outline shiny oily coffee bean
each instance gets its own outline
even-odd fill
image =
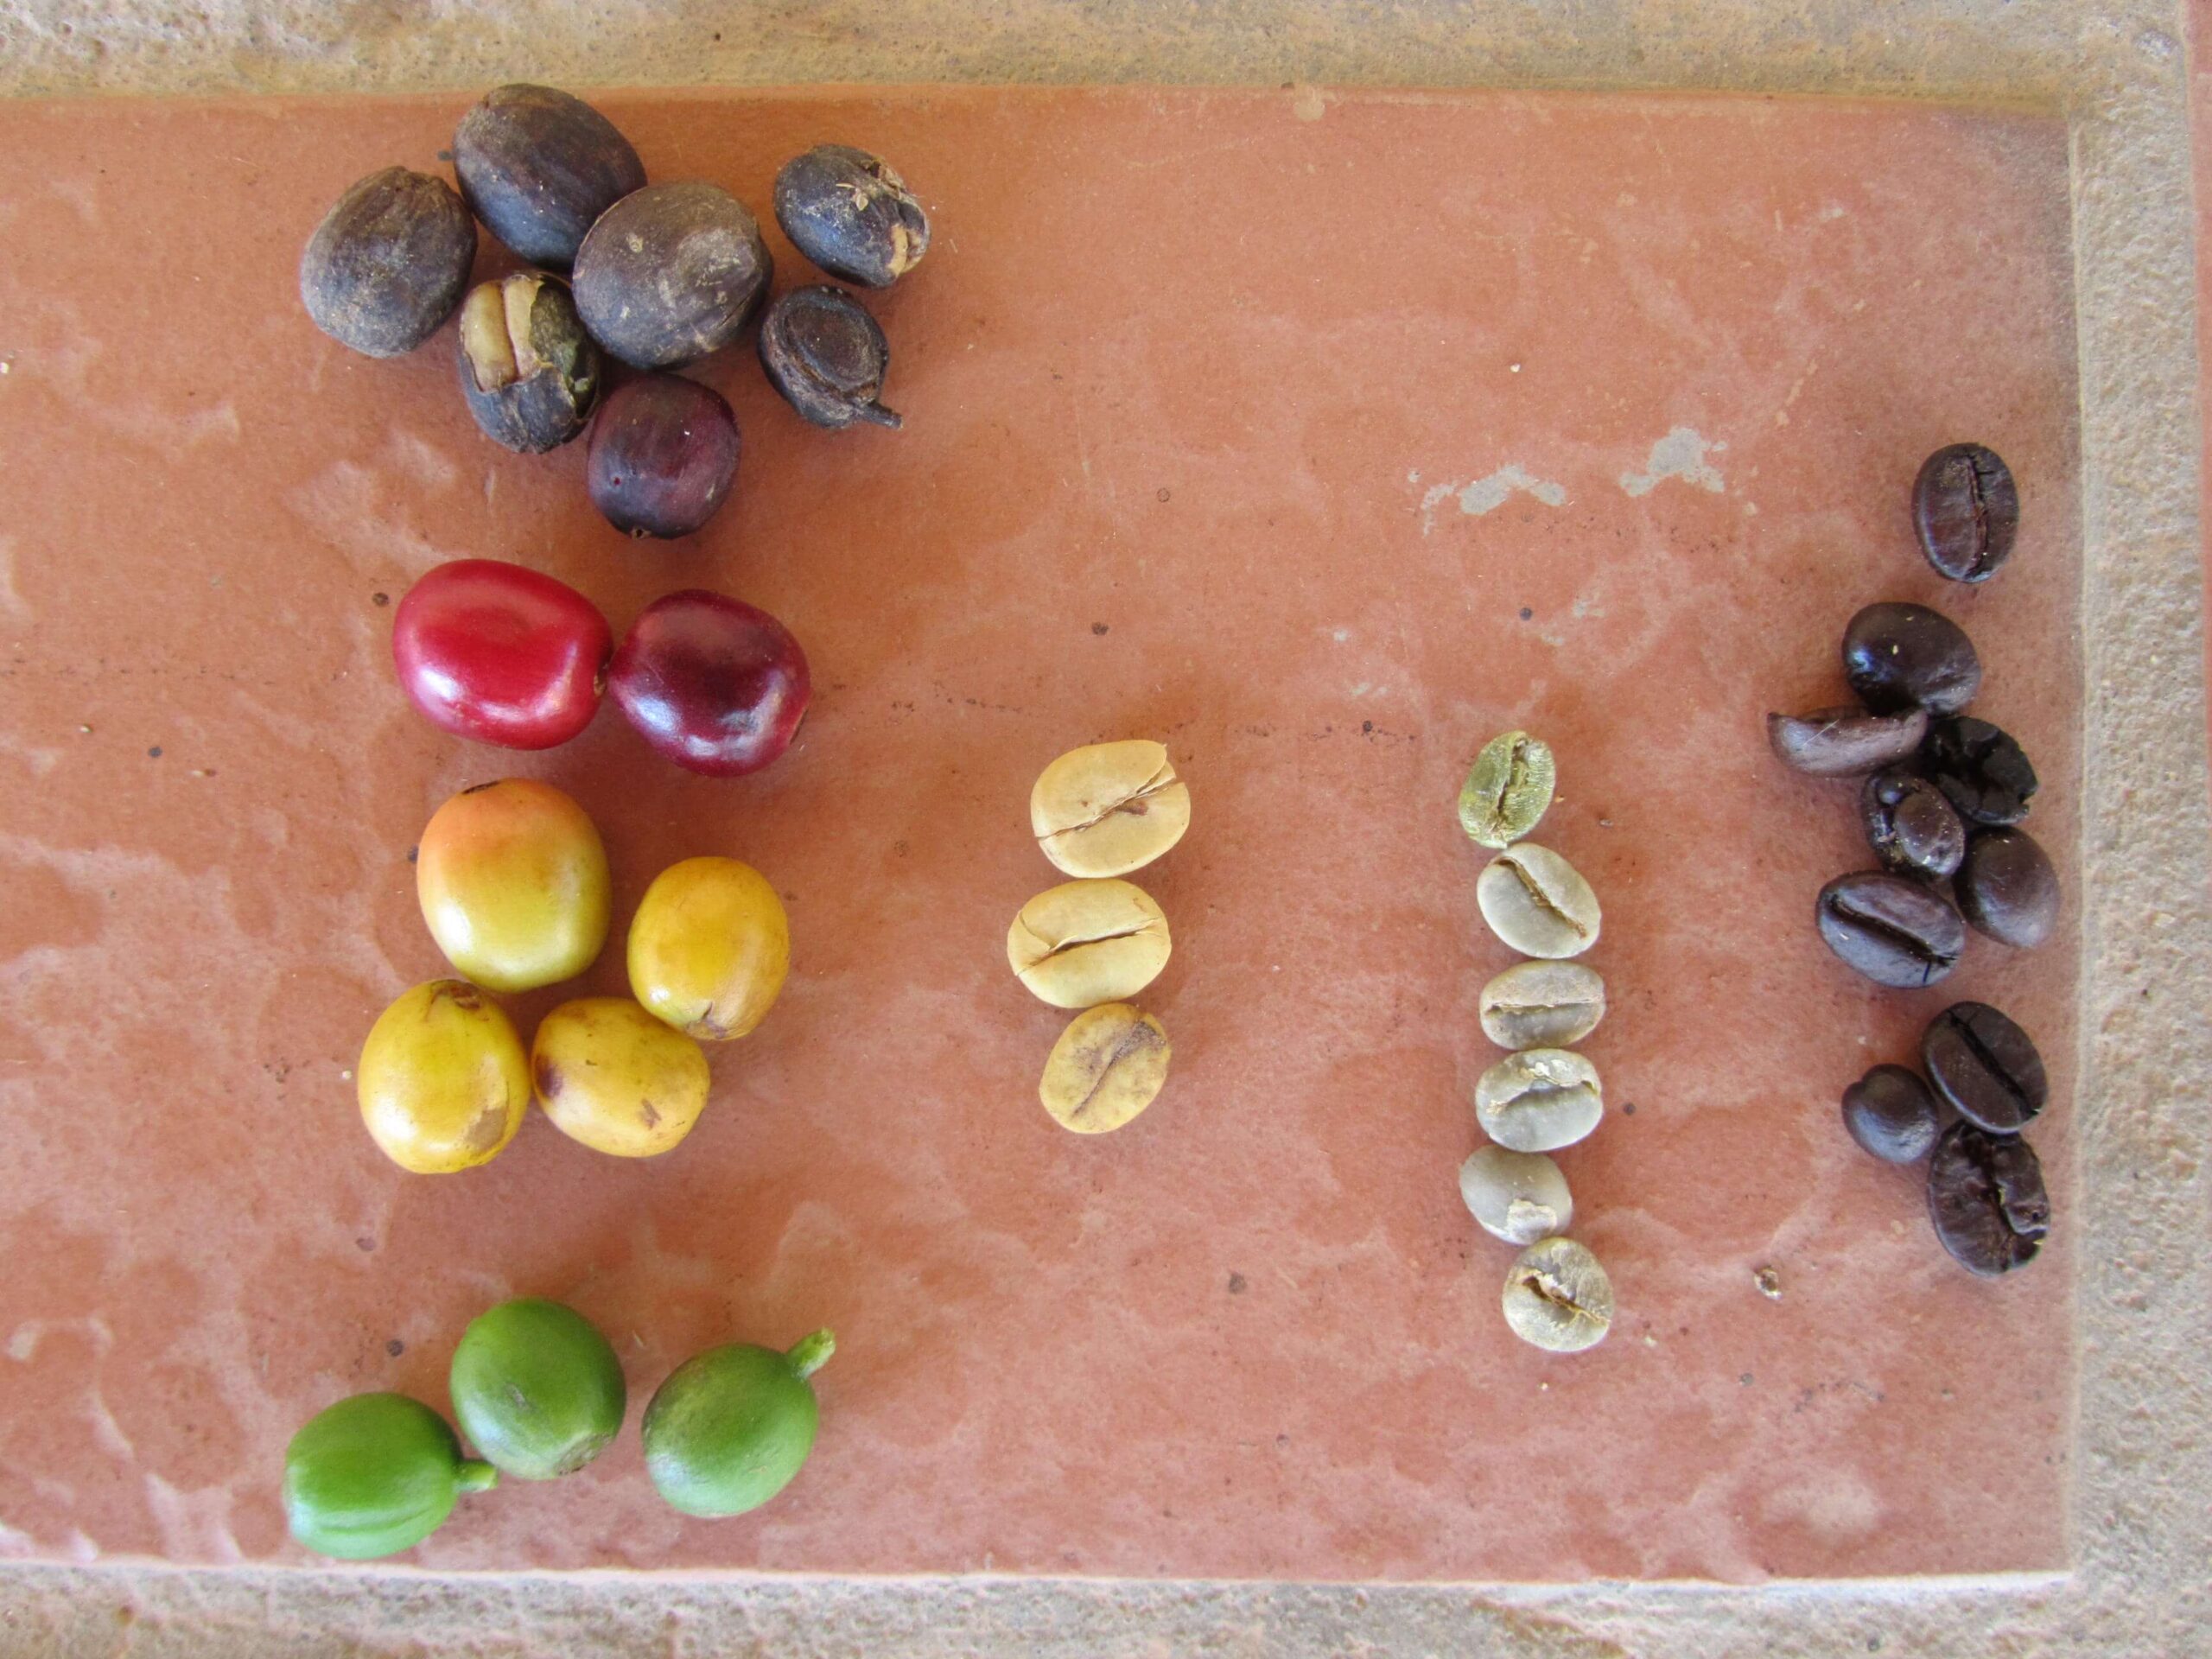
[[[1503,1294],[1503,1316],[1515,1334],[1533,1345],[1552,1352],[1572,1353],[1592,1347],[1605,1338],[1615,1313],[1614,1298],[1609,1278],[1593,1255],[1583,1245],[1565,1237],[1551,1237],[1532,1245],[1517,1257],[1508,1274]]]
[[[1979,719],[1961,716],[1938,721],[1930,727],[1922,753],[1922,766],[1964,818],[1980,824],[1999,827],[2018,823],[2026,817],[2039,784],[2035,771],[2018,743],[2000,728]]]
[[[1535,842],[1523,842],[1498,854],[1477,878],[1477,902],[1487,925],[1502,942],[1525,956],[1560,960],[1580,955],[1598,941],[1602,923],[1599,903],[1589,885],[1564,857]]]
[[[1516,1152],[1496,1145],[1479,1148],[1463,1163],[1459,1173],[1460,1193],[1469,1211],[1485,1231],[1506,1243],[1523,1247],[1564,1230],[1572,1223],[1573,1207],[1568,1185],[1554,1160],[1544,1154]]]
[[[1032,992],[1051,1006],[1074,1010],[1128,999],[1146,988],[1165,967],[1172,948],[1166,920],[1158,904],[1134,884],[1120,880],[1086,880],[1065,883],[1039,894],[1023,906],[1008,930],[1007,953],[1010,965]]]
[[[1848,683],[1869,709],[1884,714],[1920,707],[1936,717],[1959,713],[1971,702],[1981,683],[1982,669],[1971,639],[1958,625],[1928,607],[1885,601],[1862,608],[1848,623],[1842,646],[1843,666]]]
[[[1531,832],[1550,805],[1554,792],[1555,761],[1548,746],[1524,732],[1512,731],[1494,737],[1481,750],[1459,793],[1458,813],[1465,832],[1478,844],[1501,849]]]
[[[1872,850],[1885,867],[1895,872],[1948,878],[1958,868],[1967,848],[1965,823],[1935,784],[1903,768],[1892,767],[1871,775],[1862,788],[1859,804],[1862,825]]]
[[[1768,715],[1769,743],[1777,757],[1795,769],[1814,776],[1840,777],[1870,772],[1904,760],[1920,748],[1927,735],[1929,717],[1924,709],[1916,708],[1893,714],[1873,714],[1854,706],[1823,709],[1801,715]]]
[[[1859,872],[1837,878],[1821,889],[1816,906],[1817,925],[1828,947],[1845,963],[1876,982],[1897,988],[1922,988],[1942,980],[1954,969],[1966,945],[1966,928],[1955,908],[1936,891],[1910,879],[1882,872]]]
[[[1163,744],[1147,740],[1131,740],[1081,747],[1058,758],[1045,769],[1033,785],[1030,806],[1033,832],[1046,857],[1060,870],[1079,878],[1122,875],[1147,865],[1173,848],[1189,828],[1191,805],[1188,786],[1179,777]]]
[[[1979,1276],[1995,1278],[2032,1261],[2050,1228],[2050,1205],[2037,1155],[2024,1138],[1991,1136],[1967,1122],[1955,1122],[1938,1141],[1929,1164],[1928,1198],[1930,1218],[1940,1243],[1956,1261]]]
[[[1941,1013],[1924,1031],[1922,1046],[1923,1064],[1935,1087],[1965,1119],[1995,1135],[2016,1135],[2040,1113],[2048,1100],[2047,1074],[2038,1051],[2024,1031],[1998,1009],[1980,1002],[1962,1001]]]
[[[1125,1003],[1109,1003],[1086,1010],[1071,1023],[1051,1051],[1039,1086],[1040,1102],[1058,1123],[1077,1134],[1102,1134],[1118,1128],[1141,1113],[1161,1091],[1171,1059],[1169,1041],[1160,1020]]]
[[[1960,443],[1937,450],[1923,464],[1913,490],[1913,515],[1921,545],[1930,564],[1945,577],[1970,583],[1986,581],[2010,557],[2018,526],[2019,504],[2014,480],[2007,465],[1994,452],[1978,443]]]
[[[1574,962],[1535,961],[1515,965],[1493,978],[1480,992],[1478,1012],[1484,1033],[1500,1046],[1513,1050],[1569,1047],[1591,1033],[1603,1019],[1606,1006],[1604,980],[1593,969]]]
[[[1539,1153],[1556,1150],[1580,1141],[1594,1130],[1603,1116],[1602,1086],[1597,1069],[1580,1055],[1564,1049],[1535,1049],[1517,1052],[1487,1070],[1475,1085],[1475,1103],[1478,1118],[1486,1134],[1501,1146],[1516,1152]]]
[[[2024,830],[2007,828],[1980,833],[1968,846],[1954,888],[1966,921],[1984,933],[2015,948],[2034,948],[2047,941],[2055,926],[2062,899],[2057,876],[2045,852]]]
[[[1935,1096],[1923,1078],[1907,1068],[1892,1065],[1877,1065],[1843,1091],[1841,1104],[1843,1120],[1849,1135],[1863,1150],[1886,1162],[1908,1165],[1929,1154],[1940,1132],[1941,1114]]]

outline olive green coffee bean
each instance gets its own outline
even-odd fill
[[[1062,884],[1037,895],[1023,906],[1008,930],[1007,952],[1010,966],[1033,994],[1053,1007],[1074,1009],[1126,1000],[1143,990],[1165,967],[1172,948],[1166,919],[1157,903],[1135,885],[1121,880],[1084,880]]]
[[[1588,966],[1573,962],[1533,961],[1515,965],[1493,978],[1480,992],[1478,1012],[1484,1033],[1498,1046],[1512,1050],[1568,1047],[1587,1036],[1598,1027],[1607,1007],[1603,978]]]
[[[1459,797],[1459,817],[1467,836],[1484,846],[1501,849],[1529,834],[1543,817],[1553,799],[1556,764],[1548,745],[1522,731],[1511,731],[1495,737],[1480,751]]]
[[[1604,1268],[1586,1247],[1568,1238],[1554,1236],[1531,1245],[1514,1262],[1503,1290],[1503,1306],[1507,1323],[1520,1338],[1549,1352],[1573,1353],[1594,1346],[1605,1337],[1616,1311],[1612,1289]]]
[[[1031,804],[1033,830],[1048,860],[1071,876],[1094,878],[1120,876],[1149,863],[1175,846],[1190,825],[1190,791],[1178,775],[1164,746],[1154,741],[1134,740],[1088,746],[1063,754],[1045,769],[1033,785]]]
[[[1478,904],[1486,922],[1501,942],[1526,956],[1554,960],[1578,957],[1598,942],[1601,920],[1599,906],[1587,882],[1564,857],[1536,843],[1525,842],[1500,852],[1483,871],[1477,883]]]
[[[1568,1050],[1532,1049],[1513,1054],[1485,1071],[1475,1086],[1476,1113],[1484,1131],[1500,1145],[1516,1152],[1544,1153],[1571,1146],[1589,1135],[1603,1116],[1602,1088],[1598,1071],[1587,1059]]]
[[[1507,1243],[1524,1247],[1565,1230],[1572,1224],[1573,1208],[1568,1185],[1554,1160],[1541,1154],[1521,1153],[1495,1145],[1479,1148],[1463,1163],[1459,1173],[1460,1193],[1471,1213],[1485,1231]]]

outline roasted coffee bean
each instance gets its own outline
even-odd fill
[[[1465,833],[1483,846],[1502,849],[1532,831],[1553,801],[1556,764],[1548,745],[1522,731],[1511,731],[1491,739],[1480,752],[1461,790],[1457,808]]]
[[[1841,1102],[1843,1122],[1852,1139],[1870,1154],[1890,1163],[1908,1164],[1926,1156],[1936,1141],[1942,1116],[1935,1096],[1921,1077],[1904,1066],[1878,1065],[1844,1090]]]
[[[1821,890],[1816,904],[1817,925],[1829,947],[1846,964],[1878,983],[1899,988],[1925,987],[1951,973],[1965,947],[1965,924],[1949,902],[1931,888],[1910,879],[1882,872],[1859,872],[1836,878]]]
[[[1836,777],[1868,773],[1905,760],[1919,749],[1929,728],[1927,711],[1916,708],[1895,714],[1875,714],[1853,707],[1827,709],[1795,716],[1770,714],[1767,717],[1770,744],[1776,756],[1793,768],[1815,776]]]
[[[2044,850],[2024,830],[2011,827],[1977,835],[1968,847],[1955,888],[1964,918],[1983,933],[2016,948],[2034,948],[2047,941],[2055,926],[2062,897],[2056,874]]]
[[[454,133],[454,166],[467,204],[501,242],[530,264],[567,270],[591,226],[608,207],[646,184],[646,173],[634,149],[610,121],[583,101],[556,88],[518,83],[494,88],[466,113]]]
[[[1979,1276],[1996,1277],[2032,1261],[2050,1228],[2050,1206],[2037,1155],[2024,1138],[1990,1136],[1967,1122],[1955,1122],[1939,1141],[1929,1160],[1928,1193],[1929,1215],[1940,1243],[1956,1261]]]
[[[1983,677],[1977,652],[1966,632],[1954,622],[1928,607],[1883,601],[1864,607],[1852,618],[1843,639],[1842,654],[1846,678],[1867,708],[1878,713],[1894,713],[1917,706],[1936,717],[1960,713],[1973,701]]]
[[[1525,956],[1561,960],[1579,956],[1598,942],[1602,919],[1599,903],[1588,883],[1563,856],[1535,842],[1523,842],[1496,855],[1477,879],[1477,903],[1487,924],[1502,942]]]
[[[1570,1239],[1554,1236],[1529,1246],[1514,1262],[1503,1292],[1503,1307],[1509,1326],[1523,1340],[1548,1351],[1566,1353],[1586,1350],[1604,1339],[1614,1316],[1616,1302],[1607,1274],[1587,1248]]]
[[[1993,1135],[2016,1135],[2041,1112],[2049,1096],[2045,1066],[2033,1042],[2016,1023],[1993,1007],[1966,1001],[1947,1009],[1930,1022],[1923,1037],[1923,1057],[1929,1077],[1943,1097],[1966,1119]]]
[[[2010,556],[2018,530],[2019,505],[2013,478],[2003,460],[1993,451],[1977,443],[1961,443],[1939,449],[1923,462],[1913,490],[1915,526],[1929,563],[1944,576],[1968,583],[1986,581]]]
[[[343,345],[371,357],[387,358],[411,351],[435,333],[461,302],[477,245],[475,223],[454,191],[440,178],[393,166],[359,181],[342,195],[315,230],[303,253],[298,278],[303,303],[317,327]]]
[[[1871,847],[1885,866],[1893,871],[1947,879],[1957,870],[1967,848],[1964,823],[1934,783],[1901,768],[1891,768],[1870,776],[1861,791],[1860,819]]]
[[[1929,728],[1922,758],[1923,769],[1964,817],[1977,823],[1999,827],[2017,823],[2025,817],[2039,784],[2033,768],[2017,742],[1999,728],[1980,719],[1961,716],[1937,721]]]
[[[1593,1031],[1605,1015],[1606,1003],[1604,980],[1592,968],[1570,961],[1534,961],[1520,963],[1500,973],[1483,988],[1478,999],[1478,1016],[1485,1034],[1499,1046],[1512,1050],[1570,1047]]]

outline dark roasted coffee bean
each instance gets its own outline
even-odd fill
[[[2016,741],[1999,728],[1985,721],[1963,716],[1936,721],[1929,729],[1922,758],[1923,769],[1964,817],[1976,823],[1995,826],[2015,824],[2026,817],[2039,785],[2034,769]]]
[[[1940,1243],[1954,1258],[1978,1276],[1998,1277],[2033,1260],[2050,1226],[2050,1207],[2036,1153],[2024,1139],[1987,1135],[1969,1122],[1955,1122],[1938,1141],[1929,1161],[1928,1193],[1929,1215]]]
[[[1976,583],[1986,580],[2010,556],[2018,527],[2020,509],[2014,481],[2006,464],[1993,451],[1979,444],[1963,442],[1938,450],[1923,463],[1914,486],[1913,507],[1916,526],[1923,551],[1935,569],[1954,580]]]
[[[1861,822],[1872,849],[1885,867],[1896,872],[1921,874],[1940,879],[1950,876],[1959,867],[1967,845],[1964,823],[1941,791],[1929,780],[1895,767],[1871,775],[1862,789],[1860,798]]]
[[[1848,966],[1879,983],[1900,988],[1931,985],[1951,973],[1965,945],[1966,926],[1949,902],[1932,888],[1907,878],[1882,872],[1860,872],[1837,878],[1821,890],[1816,908],[1817,925],[1829,948]]]
[[[1967,1119],[1993,1135],[2016,1135],[2042,1111],[2049,1095],[2044,1065],[2033,1042],[2016,1023],[1993,1007],[1966,1001],[1948,1008],[1931,1021],[1923,1037],[1923,1057],[1929,1077],[1941,1095]]]
[[[1904,1067],[1881,1064],[1844,1090],[1841,1103],[1844,1123],[1853,1141],[1870,1154],[1890,1163],[1907,1164],[1925,1157],[1936,1142],[1941,1122],[1936,1100],[1919,1075]]]
[[[2024,830],[2007,828],[1979,834],[1967,848],[1955,887],[1961,911],[1971,925],[2004,944],[2024,950],[2043,944],[2054,929],[2060,905],[2060,889],[2056,874],[2044,850]]]
[[[1851,620],[1843,639],[1842,656],[1847,679],[1866,706],[1877,712],[1891,713],[1917,706],[1937,716],[1958,714],[1970,703],[1980,687],[1983,671],[1971,639],[1955,622],[1927,607],[1883,601],[1864,607]]]
[[[1850,776],[1872,772],[1904,760],[1919,747],[1926,734],[1929,715],[1916,708],[1894,715],[1871,714],[1856,708],[1835,708],[1794,716],[1770,714],[1766,717],[1770,747],[1777,756],[1795,769],[1819,777]]]

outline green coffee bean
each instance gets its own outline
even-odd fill
[[[1459,794],[1458,812],[1465,834],[1483,846],[1502,849],[1530,832],[1542,817],[1554,798],[1555,764],[1548,746],[1522,731],[1511,731],[1495,737],[1480,752]]]

